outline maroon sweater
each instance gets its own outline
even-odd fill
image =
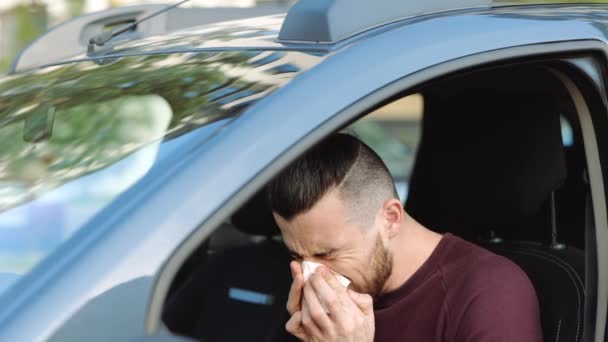
[[[376,329],[375,342],[536,342],[542,341],[538,303],[534,289],[524,272],[508,259],[501,257],[452,235],[446,234],[426,262],[398,289],[381,297],[374,303]]]

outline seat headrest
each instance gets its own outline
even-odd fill
[[[558,188],[567,176],[561,134],[559,111],[550,96],[537,92],[513,93],[498,89],[468,89],[456,92],[430,91],[424,93],[425,110],[423,119],[422,136],[410,184],[410,189],[405,208],[407,212],[423,224],[438,231],[451,231],[466,237],[512,225],[537,214],[552,192]]]
[[[280,231],[276,223],[272,214],[272,211],[267,200],[265,190],[261,190],[256,194],[235,213],[232,217],[232,224],[240,231],[250,235],[254,235],[272,237],[280,234]]]

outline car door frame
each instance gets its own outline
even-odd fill
[[[307,135],[301,138],[299,142],[288,149],[246,185],[229,201],[212,216],[208,218],[174,256],[179,260],[188,254],[185,250],[190,250],[204,239],[219,223],[223,221],[273,176],[298,156],[325,136],[342,128],[373,109],[398,95],[442,76],[493,63],[507,63],[511,60],[526,57],[534,58],[551,56],[556,60],[568,61],[582,73],[591,78],[598,75],[592,74],[590,69],[586,68],[563,56],[574,53],[595,54],[599,53],[605,57],[608,53],[605,45],[595,40],[556,43],[520,46],[478,53],[442,63],[416,72],[375,90],[339,112]],[[606,165],[606,161],[600,162],[595,134],[591,117],[587,116],[585,120],[585,143],[590,146],[587,157],[594,159],[594,168],[589,171],[591,183],[604,190],[605,183],[600,164]],[[605,326],[606,316],[605,308],[608,280],[606,272],[601,272],[601,265],[607,265],[608,256],[600,252],[598,267],[598,287],[597,322],[599,327]],[[595,218],[597,230],[601,232],[608,232],[608,221],[606,217],[606,206],[605,191],[596,191],[593,196],[594,210],[597,214]],[[152,303],[148,324],[148,328],[154,329],[153,314],[155,303],[158,315],[161,302]],[[596,329],[595,341],[604,341],[604,329]],[[160,275],[156,290],[162,292],[162,275]],[[608,240],[604,233],[600,233],[597,242]],[[175,270],[180,263],[172,264],[170,260],[166,266]],[[605,90],[598,88],[599,95],[605,99]],[[169,283],[165,277],[165,287]]]

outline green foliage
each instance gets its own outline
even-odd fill
[[[0,194],[20,194],[12,198],[0,195],[0,209],[13,206],[24,200],[24,194],[34,196],[71,180],[91,173],[111,165],[144,146],[167,137],[179,135],[211,122],[237,114],[213,96],[219,92],[232,89],[263,91],[271,86],[241,81],[224,72],[233,68],[254,68],[245,64],[250,57],[249,53],[227,52],[178,55],[157,55],[122,58],[100,67],[91,62],[76,63],[11,77],[0,80],[0,146]],[[40,135],[26,131],[24,127],[39,130],[48,130],[49,135]],[[42,136],[48,138],[35,142],[23,136]]]
[[[66,3],[67,3],[68,13],[70,17],[74,17],[82,14],[84,11],[86,0],[67,0]]]
[[[16,32],[17,48],[20,50],[36,38],[46,30],[47,23],[46,14],[46,10],[44,6],[36,5],[30,5],[28,6],[19,6],[15,8],[14,12],[17,28]]]
[[[11,59],[0,59],[0,73],[2,73],[4,71],[8,70],[12,62]]]
[[[15,45],[11,47],[11,51],[9,51],[7,59],[0,60],[0,73],[7,71],[12,61],[18,52],[47,30],[47,15],[45,6],[34,4],[26,5],[18,6],[11,12],[14,17],[15,23]]]

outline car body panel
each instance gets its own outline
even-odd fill
[[[152,170],[145,178],[106,209],[81,233],[67,243],[71,246],[54,255],[26,279],[0,306],[0,340],[40,341],[55,335],[55,338],[80,336],[74,329],[86,330],[88,341],[106,340],[103,334],[117,327],[124,329],[112,338],[127,339],[145,333],[146,311],[159,273],[171,255],[205,221],[284,153],[341,112],[366,96],[409,76],[452,61],[493,51],[525,46],[537,46],[548,43],[590,41],[605,44],[607,37],[605,6],[549,6],[545,7],[506,8],[449,15],[441,15],[399,24],[337,49],[321,62],[311,67],[260,101],[215,134],[204,144],[195,144],[168,168]],[[116,303],[117,297],[122,299],[120,309],[113,309],[110,315],[105,309]]]

